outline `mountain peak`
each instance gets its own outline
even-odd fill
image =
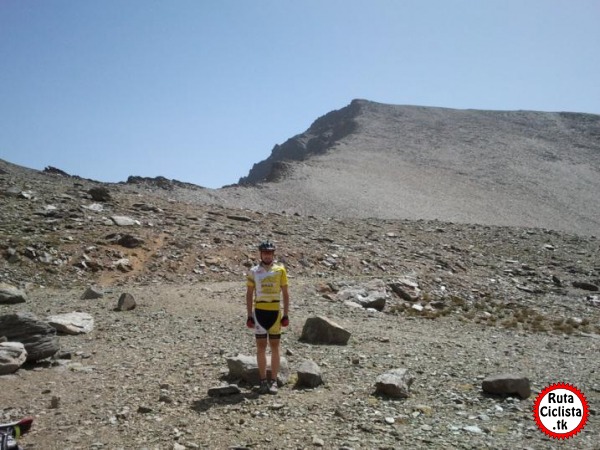
[[[240,178],[239,184],[246,185],[279,180],[284,171],[283,169],[288,161],[302,161],[312,156],[322,154],[334,146],[336,142],[342,139],[356,130],[355,117],[359,114],[361,106],[368,102],[364,100],[353,100],[349,105],[341,109],[332,111],[316,119],[306,131],[291,138],[281,145],[275,145],[270,156],[265,160],[254,165],[247,176]]]

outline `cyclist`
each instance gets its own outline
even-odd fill
[[[247,290],[246,294],[247,320],[246,324],[248,328],[254,329],[257,349],[257,363],[260,377],[259,394],[277,394],[278,389],[277,378],[280,365],[280,345],[281,327],[287,327],[289,323],[288,315],[289,311],[289,304],[288,281],[285,266],[275,261],[275,245],[268,240],[261,243],[258,247],[260,255],[260,263],[250,269],[247,275]],[[267,369],[266,352],[268,342],[271,352],[271,377],[267,380]],[[281,309],[281,296],[283,300],[283,315]]]

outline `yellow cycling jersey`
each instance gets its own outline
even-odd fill
[[[286,269],[282,264],[274,263],[269,267],[265,267],[262,263],[249,270],[247,277],[247,286],[255,288],[255,305],[256,309],[269,310],[280,310],[280,296],[281,288],[288,285]]]

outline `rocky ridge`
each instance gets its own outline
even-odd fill
[[[0,280],[27,293],[26,302],[0,304],[0,316],[26,310],[40,318],[79,311],[94,317],[95,330],[82,335],[61,335],[61,359],[41,361],[0,378],[3,398],[0,421],[30,415],[37,417],[33,431],[22,439],[27,448],[510,448],[553,448],[556,444],[537,429],[531,415],[532,398],[487,396],[481,389],[482,380],[495,373],[518,372],[530,378],[534,394],[553,381],[572,382],[586,393],[593,411],[586,429],[574,439],[578,448],[595,448],[599,423],[596,408],[600,392],[597,370],[600,325],[598,238],[537,228],[466,225],[439,221],[335,218],[253,210],[210,202],[182,201],[178,187],[168,190],[143,183],[109,185],[52,173],[38,172],[3,163],[0,178],[1,223],[0,228]],[[241,354],[253,355],[253,340],[244,327],[243,275],[256,258],[256,243],[267,236],[276,242],[290,275],[292,299],[291,326],[282,340],[292,372],[309,359],[321,368],[325,384],[311,389],[294,389],[293,379],[274,397],[257,397],[250,386],[241,384],[239,394],[215,398],[207,394],[210,389],[228,382],[226,358]],[[311,345],[300,341],[303,324],[314,315],[333,318],[352,334],[346,346]],[[377,377],[398,367],[407,367],[415,378],[408,398],[398,401],[374,394]],[[137,307],[129,311],[114,310],[123,292],[136,298]],[[90,286],[102,292],[101,298],[81,298]]]

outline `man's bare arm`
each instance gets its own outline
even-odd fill
[[[288,286],[286,285],[287,286],[282,286],[281,291],[282,291],[283,299],[283,315],[287,316],[289,312],[289,304],[290,302],[289,297]]]
[[[254,291],[254,287],[250,286],[247,286],[246,298],[247,314],[248,317],[253,317],[253,303]]]

